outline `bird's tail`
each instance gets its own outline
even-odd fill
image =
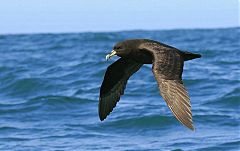
[[[202,56],[200,54],[190,53],[192,52],[183,51],[184,62],[185,61],[191,60],[194,59],[199,58]]]

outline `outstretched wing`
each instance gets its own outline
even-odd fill
[[[116,105],[119,100],[120,100],[120,96],[124,94],[124,90],[126,86],[128,80],[132,74],[133,74],[141,68],[142,64],[137,63],[129,59],[120,58],[115,62],[108,67],[106,72],[100,89],[99,106],[98,108],[99,112],[99,116],[100,120],[104,120],[110,113]]]
[[[159,46],[156,44],[148,44],[150,45],[145,45],[145,51],[150,51],[153,55],[153,65],[152,70],[157,81],[160,92],[161,95],[166,102],[168,106],[177,119],[183,124],[189,128],[193,130],[195,130],[194,129],[191,110],[190,99],[187,91],[183,84],[182,80],[183,64],[184,60],[183,58],[177,49]]]
[[[170,109],[177,119],[183,124],[189,128],[193,130],[194,130],[194,126],[193,125],[191,109],[190,100],[188,93],[181,81],[177,80],[167,80],[158,78],[159,73],[155,73],[155,77],[157,80],[160,91],[161,96],[163,97],[167,104]]]

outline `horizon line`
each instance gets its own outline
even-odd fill
[[[54,32],[28,32],[10,33],[0,33],[0,36],[13,35],[37,35],[58,34],[72,34],[89,33],[112,33],[125,32],[142,31],[166,31],[183,30],[211,30],[216,29],[220,30],[223,29],[240,28],[240,26],[232,26],[230,27],[206,27],[186,28],[175,28],[157,29],[132,29],[114,30],[110,31],[104,30],[100,31],[90,31],[92,30],[86,31],[72,31]]]

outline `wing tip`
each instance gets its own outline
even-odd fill
[[[107,117],[113,110],[113,108],[117,105],[115,104],[110,108],[112,109],[108,109],[104,106],[103,105],[101,102],[102,98],[100,96],[99,101],[98,109],[99,119],[102,121],[104,121]],[[118,101],[120,99],[119,97]]]
[[[104,118],[99,116],[100,121],[104,121],[106,119]]]
[[[106,119],[107,115],[105,115],[101,112],[99,112],[99,117],[100,121],[104,121]]]
[[[195,132],[196,129],[195,128],[192,122],[188,124],[184,122],[177,118],[179,117],[175,116],[176,119],[183,125],[187,128]]]
[[[187,127],[194,132],[196,131],[195,127],[192,125],[189,126],[185,125]]]

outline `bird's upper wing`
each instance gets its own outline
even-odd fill
[[[142,65],[142,64],[137,63],[129,59],[120,58],[115,62],[108,67],[106,72],[100,89],[99,106],[98,108],[99,112],[99,116],[100,120],[104,120],[110,113],[116,105],[117,103],[120,99],[120,95],[123,95],[125,87],[126,87],[127,81],[130,77],[134,73],[139,70]]]
[[[160,46],[157,44],[150,43],[145,45],[144,44],[143,49],[152,53],[153,57],[153,65],[152,70],[159,87],[161,96],[163,97],[171,111],[180,122],[189,128],[193,130],[194,130],[194,128],[192,118],[190,99],[187,91],[183,84],[182,79],[183,65],[183,61],[184,61],[178,50],[171,48]]]

